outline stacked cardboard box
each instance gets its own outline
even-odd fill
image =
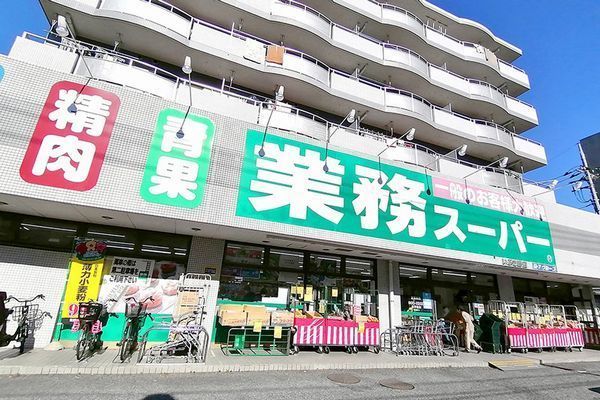
[[[247,315],[246,325],[251,326],[258,322],[259,322],[264,326],[268,326],[270,322],[271,316],[267,310],[265,306],[248,305],[244,305],[243,310]]]
[[[244,310],[242,305],[220,305],[218,313],[218,320],[221,326],[231,326],[240,327],[246,325],[247,318],[247,314]]]
[[[292,326],[294,322],[294,313],[289,311],[281,310],[276,310],[271,313],[271,326]]]

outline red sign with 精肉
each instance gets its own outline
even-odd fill
[[[86,191],[91,189],[97,184],[121,101],[115,94],[99,89],[68,81],[61,81],[53,85],[48,96],[24,157],[20,170],[21,178],[30,183],[79,191]]]

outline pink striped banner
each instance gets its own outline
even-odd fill
[[[325,319],[321,318],[309,319],[308,318],[304,319],[294,319],[294,325],[297,330],[294,336],[294,345],[301,346],[318,346],[325,345]]]
[[[326,319],[325,326],[326,324],[326,344],[329,346],[353,346],[355,341],[355,336],[358,329],[358,325],[355,321],[335,320]]]
[[[360,346],[380,346],[380,326],[379,322],[368,322],[363,325],[365,326],[364,333],[358,333],[358,328],[357,331],[355,341],[355,345]]]
[[[600,330],[595,328],[585,328],[584,332],[585,338],[585,343],[587,344],[600,345]]]
[[[510,348],[516,348],[521,349],[528,348],[527,329],[523,328],[507,328],[507,334],[509,338]]]

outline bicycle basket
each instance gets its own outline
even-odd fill
[[[130,302],[126,303],[126,313],[125,313],[127,318],[136,318],[145,313],[147,308],[148,307],[144,304],[134,303],[128,303]]]
[[[83,302],[79,304],[78,319],[84,321],[94,321],[98,320],[103,309],[103,305],[99,303],[91,302]]]
[[[25,313],[28,315],[28,319],[33,319],[37,316],[39,309],[39,305],[35,304],[30,304],[32,305],[16,306],[12,308],[13,311],[11,315],[14,321],[19,321]]]

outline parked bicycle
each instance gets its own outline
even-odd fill
[[[34,297],[28,300],[22,300],[12,296],[7,297],[5,292],[0,292],[0,347],[6,347],[12,342],[18,342],[20,355],[24,353],[26,342],[32,329],[31,325],[33,322],[33,329],[37,329],[36,324],[41,322],[46,317],[52,317],[48,312],[39,313],[39,304],[33,304],[37,299],[45,300],[45,296],[41,294]],[[17,327],[14,333],[11,335],[7,333],[7,328],[9,316],[15,321],[17,321]],[[6,304],[12,301],[14,301],[20,304],[9,309],[6,308]]]
[[[142,301],[138,301],[132,297],[126,299],[126,310],[125,314],[127,319],[120,344],[120,351],[119,353],[121,362],[125,362],[133,353],[137,348],[139,337],[139,333],[144,324],[146,316],[153,320],[154,320],[150,314],[146,312],[147,308],[146,303],[154,300],[151,296]]]
[[[101,337],[103,325],[106,325],[108,318],[116,315],[108,312],[106,305],[98,302],[84,302],[79,303],[77,327],[81,332],[76,345],[76,357],[79,362],[86,358],[91,357],[95,351],[100,349],[102,345]],[[116,300],[108,300],[113,302]]]

